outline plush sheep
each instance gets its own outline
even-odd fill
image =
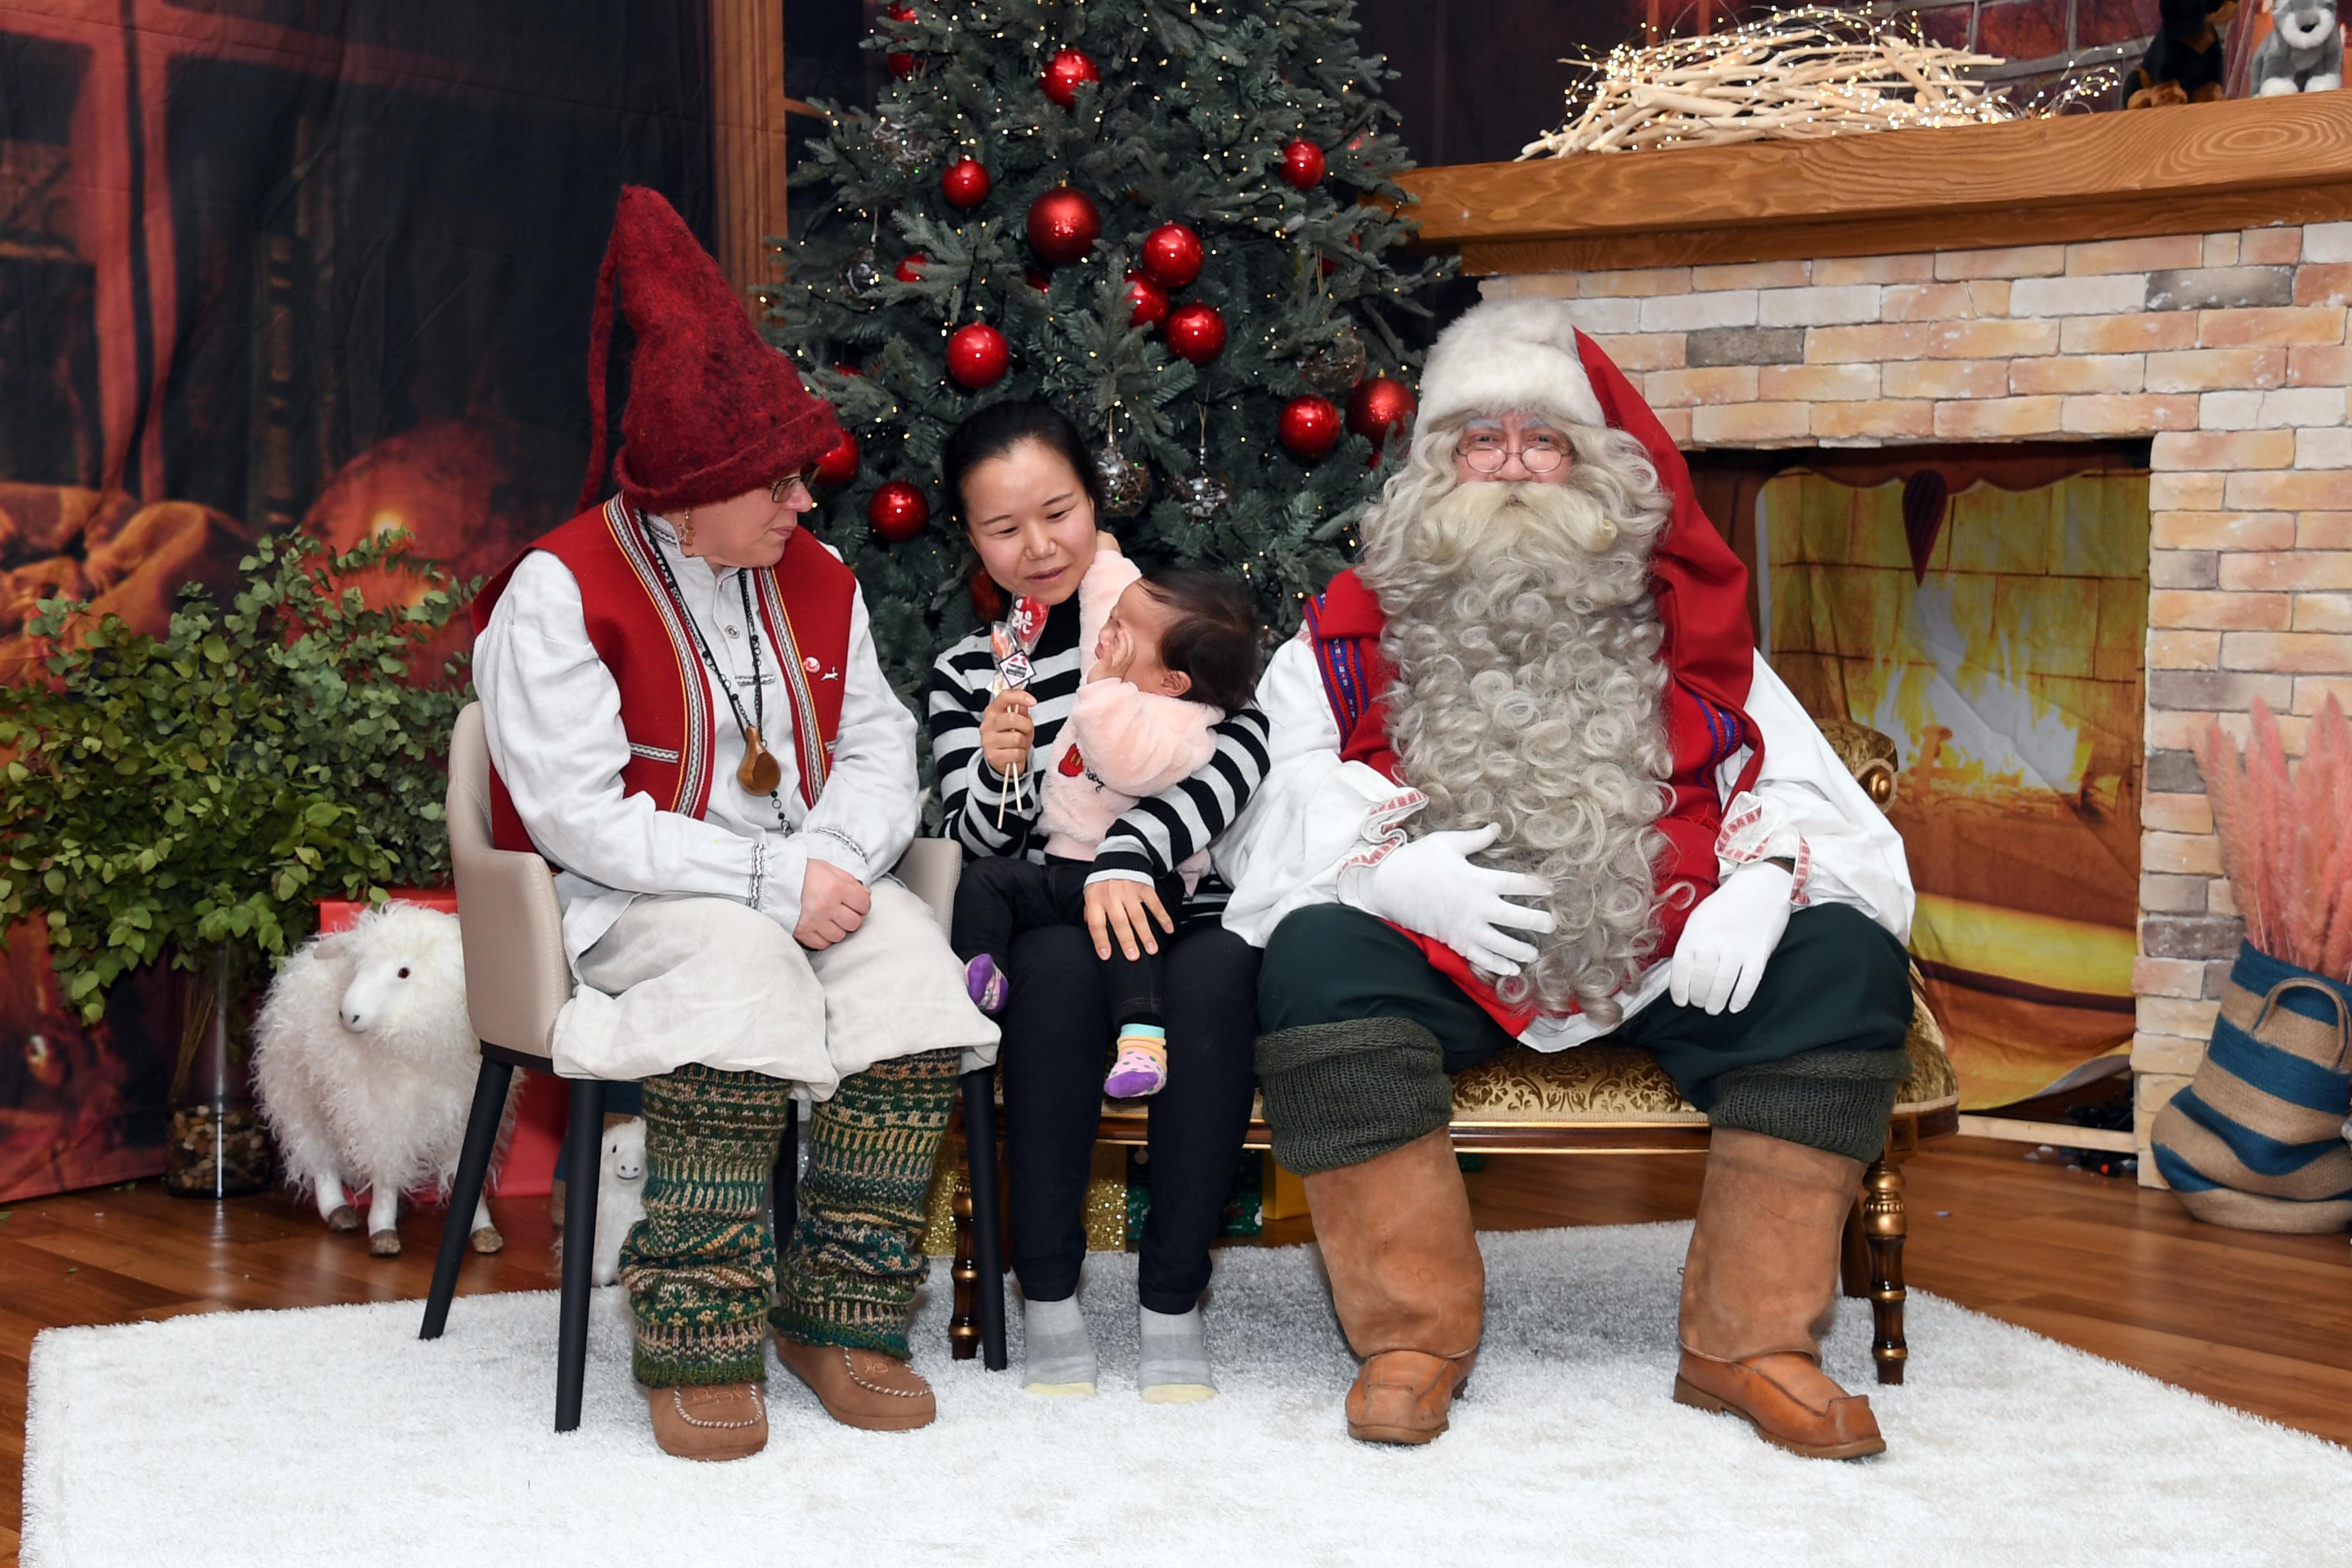
[[[593,1267],[593,1281],[601,1287],[617,1283],[620,1249],[631,1228],[644,1216],[643,1194],[646,1173],[645,1124],[641,1119],[630,1119],[606,1129],[603,1143]]]
[[[345,1187],[369,1189],[369,1251],[380,1257],[400,1253],[397,1206],[402,1193],[431,1184],[446,1193],[457,1165],[480,1060],[467,1006],[458,922],[451,914],[396,902],[365,913],[347,931],[313,939],[282,965],[257,1019],[254,1068],[259,1105],[279,1144],[289,1184],[311,1194],[330,1229],[350,1231],[359,1223]],[[504,1245],[484,1203],[477,1203],[470,1239],[475,1252],[497,1252]],[[502,1155],[514,1121],[515,1094],[510,1086],[492,1165]]]

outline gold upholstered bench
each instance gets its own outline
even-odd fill
[[[1706,1115],[1685,1101],[1647,1052],[1603,1041],[1549,1055],[1517,1046],[1454,1079],[1453,1143],[1462,1152],[1634,1155],[1703,1152],[1710,1141]],[[1874,1321],[1874,1361],[1880,1384],[1901,1384],[1906,1362],[1902,1251],[1907,1231],[1901,1163],[1927,1142],[1958,1132],[1958,1085],[1915,965],[1912,972],[1916,1013],[1906,1043],[1912,1068],[1897,1093],[1885,1150],[1868,1167],[1843,1239],[1842,1279],[1847,1296],[1869,1299]],[[979,1285],[967,1170],[957,1169],[951,1193],[943,1180],[938,1195],[952,1214],[955,1246],[953,1353],[966,1359],[981,1352]],[[1874,801],[1883,806],[1893,794],[1895,747],[1886,737],[1859,725],[1832,721],[1822,730]],[[1105,1100],[1097,1137],[1104,1145],[1145,1144],[1148,1110],[1138,1102]],[[1254,1105],[1244,1145],[1263,1151],[1272,1143],[1260,1107]]]

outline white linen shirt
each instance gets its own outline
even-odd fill
[[[702,675],[713,715],[711,783],[703,817],[660,809],[649,795],[625,795],[621,771],[632,760],[618,685],[589,639],[578,582],[553,553],[534,550],[519,563],[473,650],[473,671],[492,762],[533,842],[556,867],[567,956],[575,965],[636,897],[659,894],[716,896],[752,904],[789,931],[797,923],[807,861],[820,858],[868,884],[898,862],[920,822],[913,717],[882,676],[861,591],[854,591],[840,724],[829,779],[814,808],[801,799],[790,690],[763,630],[759,670],[767,723],[761,736],[783,771],[774,797],[750,794],[736,779],[745,743],[717,677],[694,650],[683,650]],[[747,719],[755,714],[750,635],[736,570],[685,555],[663,519],[642,513],[705,642],[734,687]]]
[[[1309,905],[1346,901],[1338,888],[1340,863],[1373,839],[1403,787],[1366,764],[1340,759],[1341,739],[1307,632],[1276,651],[1261,680],[1256,699],[1271,727],[1269,772],[1240,821],[1213,849],[1215,866],[1234,889],[1223,918],[1228,928],[1262,949],[1285,915]],[[1746,710],[1765,739],[1765,763],[1752,790],[1777,823],[1801,837],[1810,852],[1805,900],[1854,905],[1898,939],[1907,942],[1915,900],[1901,838],[1856,783],[1790,691],[1759,655]],[[1519,1039],[1538,1050],[1557,1050],[1588,1042],[1601,1034],[1585,1015],[1538,1016]],[[1617,998],[1629,1017],[1666,992],[1671,963],[1654,962]],[[1717,772],[1717,793],[1727,803],[1750,753],[1742,746]],[[1726,860],[1717,868],[1726,879],[1739,868]]]

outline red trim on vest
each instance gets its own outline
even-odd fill
[[[1667,808],[1655,824],[1667,844],[1653,870],[1659,897],[1659,939],[1649,962],[1671,956],[1688,914],[1719,885],[1716,846],[1724,810],[1715,778],[1722,763],[1745,745],[1751,752],[1732,794],[1752,788],[1763,763],[1763,736],[1743,708],[1753,677],[1754,642],[1746,610],[1747,570],[1695,500],[1685,462],[1652,412],[1601,350],[1579,331],[1580,357],[1610,425],[1641,439],[1674,505],[1652,557],[1650,591],[1663,634],[1660,656],[1671,670],[1664,711],[1672,758]],[[1351,570],[1340,573],[1307,611],[1307,631],[1341,737],[1340,755],[1405,784],[1387,731],[1385,694],[1393,676],[1378,646],[1386,619],[1376,596]],[[1538,1016],[1533,1006],[1508,1005],[1458,953],[1425,935],[1405,931],[1431,962],[1516,1037]]]
[[[587,635],[620,689],[622,719],[633,752],[621,773],[625,795],[648,795],[661,809],[701,817],[709,806],[716,709],[699,657],[686,629],[687,608],[671,595],[649,552],[658,545],[617,496],[604,506],[576,517],[526,548],[555,554],[580,585]],[[803,799],[813,806],[831,772],[831,753],[837,742],[856,583],[853,573],[804,530],[795,530],[778,565],[753,574],[764,634],[784,670]],[[499,848],[537,851],[496,769],[490,777],[493,841]],[[522,555],[490,579],[471,607],[476,634],[480,636]]]

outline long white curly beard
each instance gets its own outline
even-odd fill
[[[1648,555],[1665,514],[1653,469],[1616,432],[1598,432],[1565,484],[1457,482],[1433,473],[1391,495],[1366,521],[1360,574],[1380,598],[1386,618],[1381,649],[1396,674],[1387,695],[1388,728],[1406,780],[1429,796],[1408,827],[1415,835],[1499,824],[1501,836],[1481,861],[1539,877],[1552,890],[1542,905],[1558,922],[1520,976],[1494,979],[1504,1000],[1559,1015],[1575,1005],[1604,1028],[1622,1015],[1612,996],[1633,979],[1655,939],[1654,860],[1664,845],[1653,825],[1664,807],[1671,761],[1660,703],[1668,677],[1648,589]]]

